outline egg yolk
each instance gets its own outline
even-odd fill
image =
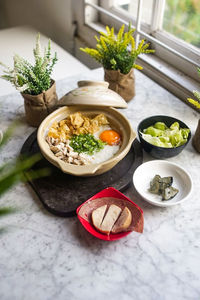
[[[109,145],[118,145],[120,141],[120,136],[116,131],[112,130],[107,130],[103,131],[100,135],[101,136],[99,136],[102,141],[107,143]]]

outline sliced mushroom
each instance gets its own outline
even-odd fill
[[[62,151],[60,151],[55,154],[56,157],[59,157],[63,156],[63,155]]]
[[[81,164],[80,160],[76,159],[74,159],[74,164],[77,165],[81,165]]]
[[[68,155],[73,158],[77,159],[78,157],[78,153],[77,152],[69,151]]]
[[[65,155],[67,155],[68,151],[69,150],[65,147],[64,146],[63,153]]]
[[[51,146],[50,149],[52,152],[56,154],[58,151],[59,153],[59,148],[55,146]]]
[[[68,163],[73,163],[74,159],[72,157],[68,157]]]

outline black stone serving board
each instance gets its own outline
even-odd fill
[[[105,188],[111,186],[121,191],[125,190],[132,180],[132,177],[135,170],[143,161],[143,154],[141,146],[137,139],[135,140],[128,154],[116,166],[106,173],[100,175],[89,177],[79,177],[66,174],[50,163],[43,157],[39,162],[35,164],[31,169],[35,171],[42,168],[47,167],[51,170],[50,176],[31,181],[27,180],[36,193],[44,206],[48,211],[56,215],[64,217],[69,217],[75,215],[77,207],[93,195]],[[30,156],[41,151],[37,143],[37,131],[34,131],[25,142],[21,150],[21,154]]]

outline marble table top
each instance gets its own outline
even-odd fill
[[[35,299],[40,300],[48,299],[99,300],[103,299],[128,300],[179,300],[188,299],[195,300],[200,299],[200,167],[200,155],[196,153],[190,142],[182,153],[178,156],[167,160],[177,163],[185,168],[191,175],[194,185],[194,190],[190,198],[184,203],[167,209],[153,206],[147,203],[140,197],[132,186],[124,193],[142,208],[144,212],[144,234],[139,234],[134,232],[121,240],[114,242],[104,242],[93,237],[82,228],[76,217],[70,218],[59,218],[47,212],[28,185],[21,183],[13,188],[1,198],[0,205],[18,207],[18,212],[0,219],[0,227],[6,227],[6,231],[0,234],[0,299],[5,300]],[[128,109],[120,110],[128,117],[135,131],[139,122],[146,117],[151,115],[162,114],[170,115],[182,120],[189,126],[194,133],[200,115],[188,106],[140,72],[136,71],[136,97],[128,104]],[[34,129],[26,124],[24,120],[23,103],[22,97],[17,93],[0,98],[0,128],[4,131],[13,120],[20,119],[22,123],[8,143],[1,152],[0,159],[0,164],[17,156],[23,143]],[[82,79],[103,80],[103,69],[98,69],[57,82],[57,90],[59,98],[70,90],[76,87],[76,82]],[[151,160],[150,156],[144,154],[144,161]]]

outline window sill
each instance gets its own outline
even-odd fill
[[[182,100],[183,101],[196,110],[200,112],[200,110],[194,108],[194,106],[190,105],[187,100],[188,97],[193,97],[192,90],[199,90],[199,82],[196,81],[167,63],[162,60],[154,55],[147,55],[149,56],[143,55],[137,60],[138,64],[141,64],[144,68],[142,72],[155,81]]]

